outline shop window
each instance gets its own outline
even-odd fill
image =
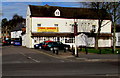
[[[65,38],[65,43],[74,43],[74,38],[67,38],[66,40]]]

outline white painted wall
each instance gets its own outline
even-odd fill
[[[120,38],[120,32],[116,33],[116,46],[120,46],[120,42],[118,42]]]
[[[31,23],[32,20],[30,16],[31,13],[30,12],[29,6],[27,10],[26,21],[26,47],[31,48],[32,48],[32,39],[31,37],[32,25],[31,26],[32,22]]]
[[[92,31],[92,25],[96,25],[96,32],[94,33],[97,33],[98,29],[98,20],[90,19],[79,19],[78,22],[78,31],[81,32],[90,32],[91,29]],[[111,21],[109,20],[104,20],[102,23],[103,28],[102,26],[101,28],[101,33],[111,33]],[[103,25],[104,25],[104,26],[103,27]]]
[[[99,46],[98,44],[98,47],[111,47],[112,44],[111,39],[99,39],[98,42]]]
[[[26,46],[27,42],[26,38],[26,34],[24,35],[22,35],[22,46]]]
[[[103,28],[102,26],[101,31],[101,33],[111,33],[111,29],[112,23],[110,20],[104,20],[102,23]]]
[[[32,20],[32,32],[37,32],[37,24],[41,24],[41,27],[57,27],[53,25],[56,24],[58,24],[59,30],[59,32],[71,32],[72,25],[71,27],[70,24],[74,24],[73,19],[68,19],[54,18],[41,18],[33,17]]]
[[[36,17],[32,17],[32,32],[37,32],[37,24],[41,24],[41,27],[55,27],[54,24],[58,24],[59,30],[59,32],[73,32],[71,33],[75,32],[72,30],[74,29],[73,26],[70,26],[74,24],[74,19],[70,19],[56,18],[48,18],[42,17],[38,18]],[[92,25],[96,25],[96,31],[97,33],[98,25],[98,20],[94,20],[90,19],[92,20],[88,19],[79,19],[77,20],[78,24],[78,32],[90,32],[91,29],[92,31]],[[110,20],[104,20],[102,25],[103,27],[101,29],[101,33],[111,33],[111,24]],[[103,26],[104,25],[106,26]]]

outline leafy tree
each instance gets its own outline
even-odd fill
[[[16,14],[15,14],[12,19],[12,20],[9,21],[9,23],[12,28],[12,29],[16,27],[17,25],[18,24],[23,22],[24,20],[24,18],[23,17]]]
[[[3,34],[7,34],[8,35],[9,34],[10,36],[10,33],[18,24],[23,22],[24,20],[24,18],[23,17],[16,14],[15,14],[12,19],[8,21],[7,18],[2,19],[2,22],[1,22]]]
[[[7,18],[3,18],[5,19],[2,19],[2,23],[1,24],[2,28],[6,26],[8,23],[8,22]]]

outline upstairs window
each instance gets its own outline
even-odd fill
[[[56,17],[57,16],[60,16],[60,12],[58,8],[54,13]]]
[[[41,27],[41,24],[37,24],[37,27]]]
[[[54,24],[54,26],[58,27],[58,24]]]
[[[96,32],[96,25],[92,25],[92,32]]]

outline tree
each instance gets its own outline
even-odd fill
[[[8,28],[8,22],[7,18],[3,18],[5,19],[2,19],[1,25],[2,29],[2,32],[3,36],[4,36],[8,35],[7,28],[8,30],[7,26]]]
[[[116,31],[116,25],[118,21],[119,19],[120,21],[120,2],[111,2],[107,3],[107,7],[106,5],[107,9],[106,9],[109,14],[111,15],[112,19],[113,33],[113,52],[117,51],[116,50],[116,33],[115,35]]]
[[[15,14],[12,19],[12,20],[9,21],[9,23],[12,28],[12,29],[16,27],[17,25],[18,24],[23,22],[24,20],[24,18],[23,17],[16,14]]]
[[[98,30],[95,37],[95,48],[98,49],[98,42],[99,38],[102,25],[103,20],[107,17],[105,16],[108,16],[108,13],[106,11],[106,3],[104,2],[89,2],[91,3],[86,3],[87,6],[94,9],[97,14],[98,20]]]
[[[5,19],[2,19],[2,23],[1,24],[2,28],[6,26],[8,23],[8,22],[7,18],[3,18]]]
[[[95,39],[95,48],[98,49],[98,41],[101,29],[101,27],[105,26],[103,25],[102,24],[102,23],[104,19],[104,17],[107,15],[105,14],[109,14],[110,17],[111,15],[111,20],[114,27],[113,42],[114,50],[115,52],[115,42],[116,42],[115,38],[116,26],[115,26],[120,17],[120,12],[119,14],[120,10],[120,5],[119,7],[120,3],[118,2],[92,2],[88,3],[84,3],[91,8],[95,9],[97,11],[98,21],[98,29]],[[102,10],[107,11],[102,13],[100,11]]]
[[[24,18],[23,17],[16,14],[15,14],[12,19],[8,21],[7,18],[2,19],[2,22],[1,22],[3,34],[7,35],[5,36],[10,36],[10,33],[18,24],[23,22],[24,20]]]

